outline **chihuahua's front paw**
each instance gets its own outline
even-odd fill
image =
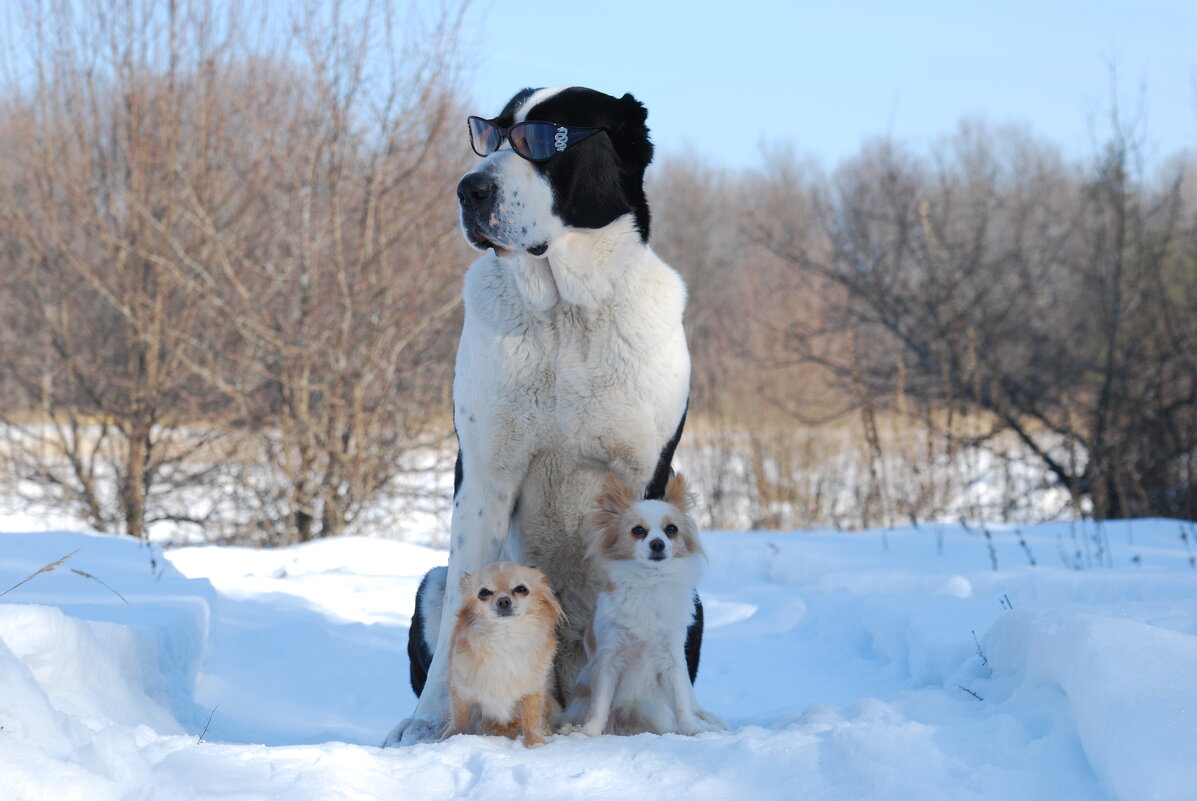
[[[548,742],[540,732],[526,731],[523,736],[523,740],[524,746],[529,748],[543,746]]]
[[[594,721],[590,721],[583,725],[580,725],[572,723],[563,725],[558,729],[558,733],[562,735],[567,736],[577,733],[581,733],[591,737],[602,735],[602,725]]]

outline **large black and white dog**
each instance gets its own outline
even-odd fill
[[[447,716],[446,662],[454,620],[440,612],[459,608],[459,577],[502,558],[536,566],[547,575],[567,615],[555,664],[557,699],[565,704],[585,659],[581,638],[593,614],[597,588],[585,562],[590,514],[607,472],[650,497],[662,497],[688,405],[690,363],[682,323],[686,291],[679,276],[648,247],[650,216],[642,181],[652,155],[644,106],[629,94],[618,99],[587,88],[524,89],[494,119],[469,118],[473,149],[486,158],[457,185],[463,231],[472,245],[486,253],[467,270],[464,291],[465,316],[453,384],[454,418],[459,444],[449,566],[429,574],[420,587],[409,643],[417,710],[389,734],[385,744],[417,742],[435,737]],[[692,680],[696,671],[701,629],[700,605],[686,645]]]

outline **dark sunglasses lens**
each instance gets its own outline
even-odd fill
[[[472,147],[479,156],[486,156],[496,151],[501,143],[502,133],[500,129],[492,123],[477,117],[470,117],[468,120]]]
[[[568,143],[565,131],[549,123],[539,122],[525,122],[513,126],[509,131],[509,139],[516,152],[528,159],[539,161],[547,159],[564,150]]]

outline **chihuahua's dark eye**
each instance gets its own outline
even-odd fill
[[[672,523],[665,526],[664,530],[667,535],[671,537],[677,535],[678,531],[678,527]]]
[[[478,593],[479,600],[485,600],[493,595],[492,591],[486,588],[482,588]]]
[[[632,528],[631,532],[634,536],[638,538],[643,538],[648,534],[647,530],[644,526],[638,525]]]
[[[529,591],[526,586],[521,584],[517,586],[513,589],[513,593],[517,595],[527,595]]]

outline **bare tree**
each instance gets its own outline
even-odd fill
[[[184,433],[186,424],[203,417],[206,408],[198,384],[180,362],[175,344],[198,325],[197,312],[159,257],[165,243],[158,231],[175,223],[184,199],[178,175],[203,167],[203,154],[190,147],[189,95],[183,88],[179,31],[185,12],[177,7],[129,2],[98,7],[84,14],[70,3],[29,4],[23,8],[26,52],[13,57],[4,128],[7,155],[0,174],[0,218],[10,279],[4,287],[14,324],[4,326],[4,369],[26,403],[0,411],[19,475],[35,483],[40,498],[57,496],[96,527],[142,535],[148,522],[162,517],[185,518],[191,513],[171,498],[176,488],[197,481],[212,468],[187,459],[192,452],[209,448],[220,432]],[[212,39],[193,55],[202,59],[222,45]],[[194,21],[211,35],[211,18]]]
[[[11,57],[0,169],[0,226],[6,277],[0,303],[16,313],[2,331],[4,388],[18,398],[1,419],[17,472],[43,501],[50,491],[101,529],[119,527],[139,536],[154,519],[192,517],[199,496],[213,510],[252,503],[252,526],[274,542],[340,533],[401,469],[416,435],[435,437],[446,386],[460,254],[447,248],[455,223],[447,187],[460,171],[461,143],[446,136],[455,114],[455,54],[461,7],[398,10],[389,3],[306,4],[281,21],[202,1],[115,0],[82,10],[70,3],[27,4],[23,12],[29,52]]]
[[[258,64],[244,83],[238,114],[267,113],[273,131],[238,156],[238,186],[225,194],[205,194],[196,186],[182,230],[218,243],[212,259],[190,260],[183,242],[173,265],[202,299],[210,328],[226,327],[227,341],[213,351],[204,338],[188,349],[191,365],[239,411],[232,425],[250,435],[249,451],[259,459],[241,467],[235,482],[256,509],[256,524],[273,543],[341,534],[404,468],[403,453],[419,446],[436,447],[448,432],[445,395],[451,379],[451,335],[458,307],[459,256],[450,187],[463,156],[457,130],[454,54],[460,10],[446,9],[427,27],[411,27],[395,40],[390,9],[334,6],[305,9],[292,18],[287,49],[299,65]]]
[[[917,158],[884,141],[841,169],[823,193],[819,213],[827,244],[790,237],[776,229],[758,228],[770,247],[796,269],[834,287],[842,297],[827,327],[792,326],[785,346],[791,355],[830,370],[857,404],[894,404],[904,397],[947,412],[942,430],[965,448],[995,442],[1012,432],[1072,496],[1101,518],[1141,514],[1197,515],[1197,490],[1190,467],[1197,444],[1193,314],[1197,300],[1191,269],[1197,258],[1193,207],[1184,203],[1184,169],[1155,184],[1131,176],[1132,143],[1117,135],[1093,170],[1067,169],[1054,150],[1012,130],[996,135],[981,126],[968,125],[932,160]],[[986,414],[984,430],[966,433],[952,426],[952,412]],[[850,348],[843,349],[844,331],[851,332]]]

